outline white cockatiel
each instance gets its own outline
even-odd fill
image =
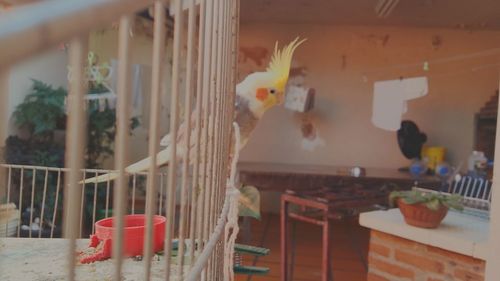
[[[292,57],[295,50],[305,39],[302,40],[296,39],[279,51],[277,42],[269,65],[265,72],[258,72],[250,74],[240,83],[236,86],[236,90],[234,120],[240,127],[241,138],[240,149],[244,147],[257,124],[263,116],[266,111],[278,104],[282,104],[284,100],[285,88],[288,80]],[[170,141],[171,143],[170,135],[166,135],[159,144],[166,147],[157,154],[157,166],[168,165],[171,156]],[[135,173],[147,170],[152,161],[149,157],[130,165],[126,169],[126,173]],[[184,152],[185,146],[184,136],[185,134],[185,125],[183,124],[179,127],[177,141],[177,157],[181,158]],[[85,183],[103,182],[116,179],[119,174],[113,173],[86,179]],[[190,150],[193,150],[193,141],[190,146]],[[193,111],[191,120],[195,120]]]

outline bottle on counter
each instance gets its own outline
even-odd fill
[[[484,154],[484,152],[478,151],[473,151],[468,160],[468,174],[475,177],[484,177],[486,176],[488,164],[488,160]]]

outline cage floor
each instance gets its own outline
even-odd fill
[[[369,231],[358,224],[356,217],[347,221],[333,221],[332,246],[331,250],[332,260],[331,266],[334,281],[366,281],[366,261],[369,238]],[[262,276],[237,275],[236,281],[280,281],[280,224],[279,215],[273,214],[263,214],[261,221],[251,219],[251,244],[271,249],[269,256],[254,258],[245,256],[243,260],[244,264],[271,268],[269,274]],[[302,222],[295,222],[295,234],[293,270],[293,275],[289,281],[304,281],[321,280],[321,228]]]
[[[28,280],[41,281],[67,280],[66,275],[66,271],[68,264],[67,254],[68,240],[64,239],[43,239],[15,238],[0,238],[0,272],[1,280],[6,281]],[[112,259],[88,264],[78,264],[76,268],[77,280],[113,280],[114,266]],[[143,280],[143,262],[135,260],[131,258],[124,259],[123,270],[123,275],[126,280]],[[156,256],[152,263],[151,273],[152,275],[151,280],[164,280],[164,272],[165,262],[163,256]],[[88,244],[88,239],[81,239],[77,241],[77,250],[81,251],[87,248]],[[176,276],[179,269],[177,265],[172,265],[171,270],[171,276]],[[183,270],[187,270],[186,266]]]
[[[2,280],[36,280],[41,281],[66,280],[65,271],[67,264],[66,249],[68,241],[63,239],[0,238],[0,275]],[[332,268],[334,281],[366,281],[366,260],[369,232],[357,224],[357,220],[334,222],[332,240]],[[238,275],[236,281],[280,281],[280,228],[278,215],[264,214],[261,221],[252,220],[251,233],[251,244],[272,249],[270,255],[256,259],[245,256],[243,264],[270,267],[270,273],[265,276],[254,276]],[[293,264],[293,281],[319,280],[321,272],[321,229],[298,221],[295,226],[295,256]],[[112,280],[113,270],[113,264],[111,260],[85,265],[78,265],[76,269],[78,280]],[[125,259],[123,269],[126,280],[142,280],[143,263],[132,259]],[[152,261],[152,280],[163,280],[164,262],[162,255],[158,261]],[[84,250],[88,244],[88,239],[78,240],[78,250]],[[178,267],[174,265],[172,269],[172,275],[177,274]]]

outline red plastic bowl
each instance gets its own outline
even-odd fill
[[[144,236],[146,220],[146,215],[126,215],[124,217],[125,223],[123,252],[126,257],[143,255]],[[165,229],[166,219],[165,217],[157,215],[153,217],[153,247],[155,252],[161,251],[163,248]],[[113,239],[113,230],[114,232],[113,222],[114,218],[107,218],[96,222],[95,225],[96,229],[95,234],[99,240],[104,241]]]

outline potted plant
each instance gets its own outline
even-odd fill
[[[448,194],[429,192],[424,192],[413,189],[408,191],[394,191],[390,193],[389,200],[392,205],[397,204],[407,224],[418,227],[427,228],[437,228],[447,213],[449,208],[461,211],[463,207],[461,202],[462,196],[455,194],[450,195]]]
[[[61,87],[55,88],[48,84],[33,79],[32,91],[25,98],[22,103],[17,106],[13,114],[13,119],[18,128],[17,134],[9,136],[6,141],[6,147],[4,155],[6,163],[12,164],[57,167],[64,167],[64,156],[65,152],[64,141],[66,122],[65,100],[67,96],[67,91]],[[86,168],[101,168],[102,163],[105,158],[113,155],[114,149],[114,139],[116,132],[116,110],[106,105],[102,110],[97,101],[89,101],[86,109],[88,120],[87,127]],[[57,174],[49,173],[46,183],[44,173],[36,173],[35,180],[35,186],[47,185],[44,219],[51,222],[56,197]],[[34,192],[34,209],[27,211],[28,216],[24,217],[23,224],[30,225],[29,219],[37,217],[36,210],[41,210],[42,192]],[[31,200],[31,187],[23,191],[22,206],[30,206]],[[85,210],[86,226],[91,221],[93,204],[86,204]],[[13,186],[19,186],[21,181],[21,175],[19,171],[11,174]],[[27,170],[22,174],[24,183],[31,183],[33,178],[33,171]],[[86,188],[84,194],[86,202],[93,202],[94,190]],[[63,196],[59,196],[56,224],[60,224],[62,201]],[[90,84],[89,94],[97,94],[106,90]],[[130,120],[130,127],[131,131],[139,125],[139,119],[133,116]],[[105,205],[104,200],[98,200],[96,208],[98,215]],[[10,201],[19,202],[19,190],[14,190]],[[105,198],[106,188],[98,188],[98,198]],[[30,212],[34,213],[31,217]]]
[[[17,129],[17,134],[9,136],[6,140],[5,151],[4,155],[6,163],[12,164],[54,167],[62,167],[64,160],[64,143],[59,136],[64,130],[65,122],[64,102],[67,91],[60,87],[56,88],[37,80],[32,80],[33,84],[31,91],[16,108],[12,117]],[[40,224],[47,225],[52,222],[56,198],[57,174],[49,173],[45,179],[45,173],[34,173],[30,170],[26,170],[22,173],[17,170],[10,175],[11,184],[13,188],[10,198],[11,202],[18,202],[20,194],[20,187],[21,182],[42,186],[47,185],[46,193],[44,219]],[[21,225],[29,226],[34,222],[29,219],[35,219],[40,216],[41,205],[43,192],[36,192],[31,196],[32,188],[26,188],[23,192],[22,196]],[[58,210],[55,230],[56,236],[59,230],[61,214]],[[58,205],[62,207],[62,197],[58,198]],[[43,231],[42,236],[50,235],[50,231]],[[21,236],[26,235],[26,231],[21,230]],[[34,204],[31,209],[31,198],[33,198]]]

